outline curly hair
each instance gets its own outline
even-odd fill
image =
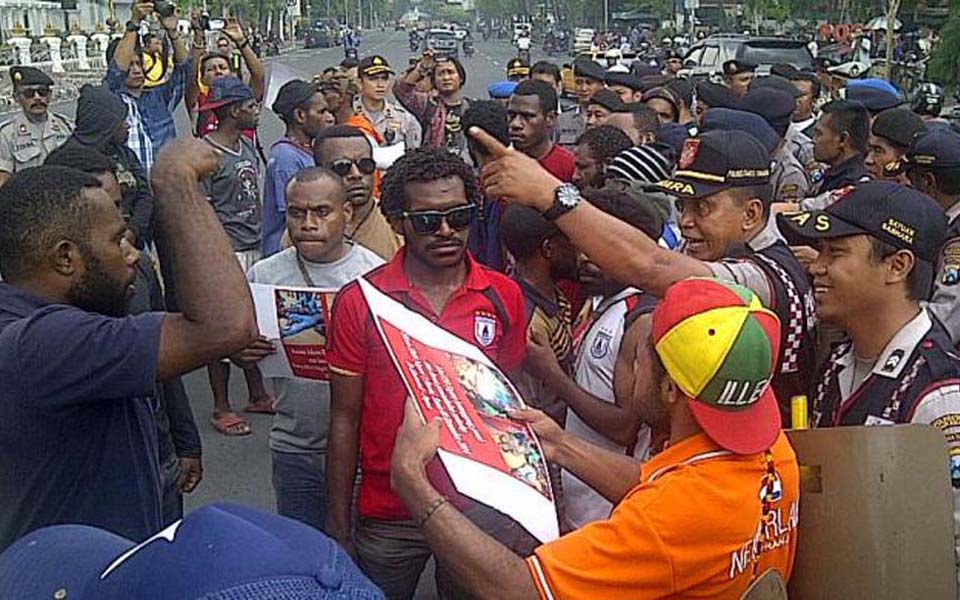
[[[94,219],[94,213],[91,204],[84,196],[85,188],[101,188],[101,182],[92,175],[61,166],[40,166],[15,173],[0,190],[0,270],[7,281],[17,283],[32,275],[51,249],[59,240],[66,239],[81,243],[87,241]]]
[[[579,138],[577,144],[585,144],[589,149],[594,159],[600,163],[607,164],[620,153],[634,145],[628,135],[618,128],[611,125],[602,125],[585,131]]]
[[[478,181],[473,171],[462,159],[443,148],[418,148],[407,152],[387,170],[382,180],[380,209],[387,219],[395,217],[405,210],[409,202],[406,189],[408,183],[426,183],[453,177],[457,177],[463,181],[467,201],[479,205],[482,197]]]

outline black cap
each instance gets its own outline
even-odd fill
[[[674,177],[657,185],[660,189],[673,195],[687,197],[702,198],[730,188],[766,184],[770,177],[770,156],[763,144],[752,136],[740,131],[711,131],[685,141]]]
[[[662,75],[659,69],[640,60],[634,60],[630,67],[631,72],[635,74],[636,76],[641,78],[647,76],[660,76]]]
[[[781,138],[766,120],[758,114],[741,110],[722,108],[711,108],[704,113],[700,130],[704,133],[711,131],[739,131],[748,133],[762,143],[771,156],[780,144]]]
[[[28,66],[15,66],[10,68],[10,73],[12,81],[15,86],[53,86],[55,83],[53,79],[39,69]]]
[[[692,102],[692,94],[693,86],[689,79],[682,78],[674,78],[664,84],[664,87],[671,91],[681,101],[689,107]]]
[[[725,75],[734,75],[742,73],[751,73],[755,71],[757,67],[757,65],[748,61],[732,59],[724,62],[722,66],[722,73]]]
[[[271,108],[277,115],[284,116],[288,114],[296,108],[309,101],[313,95],[319,91],[317,84],[295,79],[284,84],[279,90],[275,100]]]
[[[788,94],[794,99],[800,97],[802,93],[797,86],[793,84],[791,80],[780,76],[772,75],[765,77],[759,77],[753,80],[750,86],[750,90],[762,88],[771,88],[779,90]]]
[[[711,108],[719,107],[726,108],[737,108],[738,100],[730,90],[725,86],[709,81],[701,81],[696,84],[696,90],[699,101]]]
[[[883,90],[870,87],[852,87],[845,90],[845,99],[860,102],[872,113],[876,113],[890,109],[901,105],[904,101],[899,96]]]
[[[665,55],[664,60],[682,60],[683,56],[676,50],[672,49],[667,51]]]
[[[576,60],[574,63],[574,76],[602,82],[604,81],[604,71],[601,65],[594,61],[589,59],[582,58]]]
[[[770,70],[771,76],[778,76],[789,80],[797,74],[797,69],[791,64],[779,63],[773,65]]]
[[[919,115],[906,108],[894,108],[880,112],[875,118],[871,128],[872,134],[890,141],[902,147],[909,147],[916,136],[927,132],[927,126]]]
[[[620,112],[623,108],[623,104],[616,92],[608,89],[601,89],[592,95],[587,104],[595,104],[603,107],[613,112]]]
[[[947,219],[942,208],[930,197],[914,189],[896,183],[883,181],[870,181],[851,187],[824,210],[782,213],[777,218],[780,228],[807,241],[866,234],[898,248],[912,251],[918,259],[931,263],[936,262],[945,239]]]
[[[937,127],[924,134],[921,134],[915,138],[904,156],[903,161],[908,166],[915,166],[929,169],[942,168],[960,168],[960,135],[947,127]]]
[[[530,66],[520,58],[515,58],[508,61],[506,69],[507,77],[521,76],[526,77],[530,75]]]
[[[360,60],[358,67],[358,73],[361,75],[372,76],[384,73],[390,74],[394,73],[385,58],[379,55],[367,56]]]
[[[614,72],[609,71],[605,73],[605,83],[608,85],[618,85],[627,87],[634,91],[638,91],[641,90],[642,86],[641,78],[632,73]]]
[[[784,136],[790,124],[792,115],[796,105],[795,98],[781,90],[770,87],[762,87],[749,91],[740,102],[740,109],[762,116],[780,137]]]

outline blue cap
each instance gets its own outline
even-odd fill
[[[933,128],[929,132],[917,136],[912,142],[903,159],[907,165],[930,169],[939,168],[960,168],[960,135],[947,127]]]
[[[675,123],[665,123],[658,126],[656,133],[656,140],[671,148],[678,157],[681,152],[683,147],[689,135],[688,129],[684,124]]]
[[[712,131],[740,131],[748,133],[760,141],[771,155],[778,147],[780,138],[767,121],[757,113],[725,108],[712,108],[705,111],[701,124],[701,133]]]
[[[366,578],[336,543],[315,529],[290,519],[236,505],[219,504],[203,507],[139,544],[106,531],[85,525],[59,525],[39,529],[18,540],[0,556],[0,598],[67,598],[71,600],[102,600],[161,597],[182,599],[229,600],[280,598],[287,600],[343,599],[381,599],[384,595]]]
[[[500,81],[489,85],[488,90],[489,97],[492,99],[508,99],[513,93],[519,82],[511,81]]]
[[[852,81],[847,84],[845,92],[845,99],[853,101],[857,101],[864,105],[870,112],[874,113],[896,107],[903,104],[903,99],[900,95],[898,90],[888,82],[877,79],[862,80],[859,85],[852,85],[857,82]]]
[[[741,101],[739,106],[742,110],[756,114],[764,118],[767,122],[780,137],[784,137],[791,122],[791,117],[796,105],[796,101],[793,96],[779,89],[772,87],[761,87],[750,90]]]
[[[215,79],[210,88],[209,98],[198,108],[199,113],[212,110],[231,104],[238,102],[243,102],[255,98],[253,90],[241,80],[233,76],[228,76]]]
[[[846,89],[868,88],[886,92],[896,96],[900,96],[900,90],[893,84],[887,80],[876,78],[864,78],[866,79],[852,80],[846,84]]]

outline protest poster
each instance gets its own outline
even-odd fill
[[[510,419],[506,410],[525,408],[522,397],[506,377],[479,348],[443,329],[384,294],[361,277],[359,282],[375,324],[391,357],[424,421],[438,417],[442,420],[439,456],[456,489],[463,494],[509,515],[543,543],[559,537],[558,519],[547,464],[540,442],[528,426]]]
[[[326,358],[327,318],[336,290],[278,286],[251,283],[250,287],[255,306],[258,325],[261,334],[278,346],[278,352],[260,361],[258,366],[265,377],[289,378],[300,378],[321,381],[328,380],[329,370]]]

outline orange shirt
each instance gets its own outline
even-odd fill
[[[768,476],[766,454],[737,455],[724,451],[702,433],[674,445],[642,465],[640,482],[614,509],[609,520],[596,522],[541,547],[526,561],[542,598],[638,599],[703,597],[738,600],[754,577],[773,567],[788,580],[795,555],[799,492],[799,479],[796,455],[782,432],[771,449],[776,476]],[[765,480],[772,499],[764,519],[761,498]]]

